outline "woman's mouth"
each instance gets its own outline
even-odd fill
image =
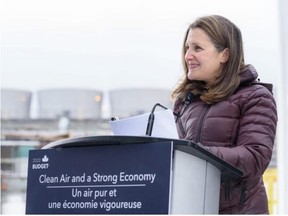
[[[190,69],[194,69],[198,67],[200,65],[196,63],[188,63],[188,68]]]

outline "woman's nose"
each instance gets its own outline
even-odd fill
[[[189,50],[187,50],[185,54],[185,58],[186,60],[190,60],[194,58],[194,54],[193,51]]]

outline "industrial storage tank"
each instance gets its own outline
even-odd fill
[[[103,92],[99,90],[89,89],[82,89],[64,88],[62,89],[42,89],[37,92],[38,104],[38,114],[39,118],[46,119],[53,119],[60,118],[63,116],[67,117],[70,119],[101,119],[101,108],[102,102]]]

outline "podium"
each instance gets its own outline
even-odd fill
[[[185,140],[150,137],[128,136],[91,136],[66,139],[50,143],[39,150],[30,150],[29,157],[26,208],[26,214],[218,214],[219,204],[220,182],[226,180],[236,180],[242,176],[243,172],[209,152],[201,145]]]

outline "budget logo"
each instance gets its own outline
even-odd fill
[[[41,158],[33,158],[32,165],[32,169],[48,169],[49,165],[49,159],[47,155],[45,155]]]

